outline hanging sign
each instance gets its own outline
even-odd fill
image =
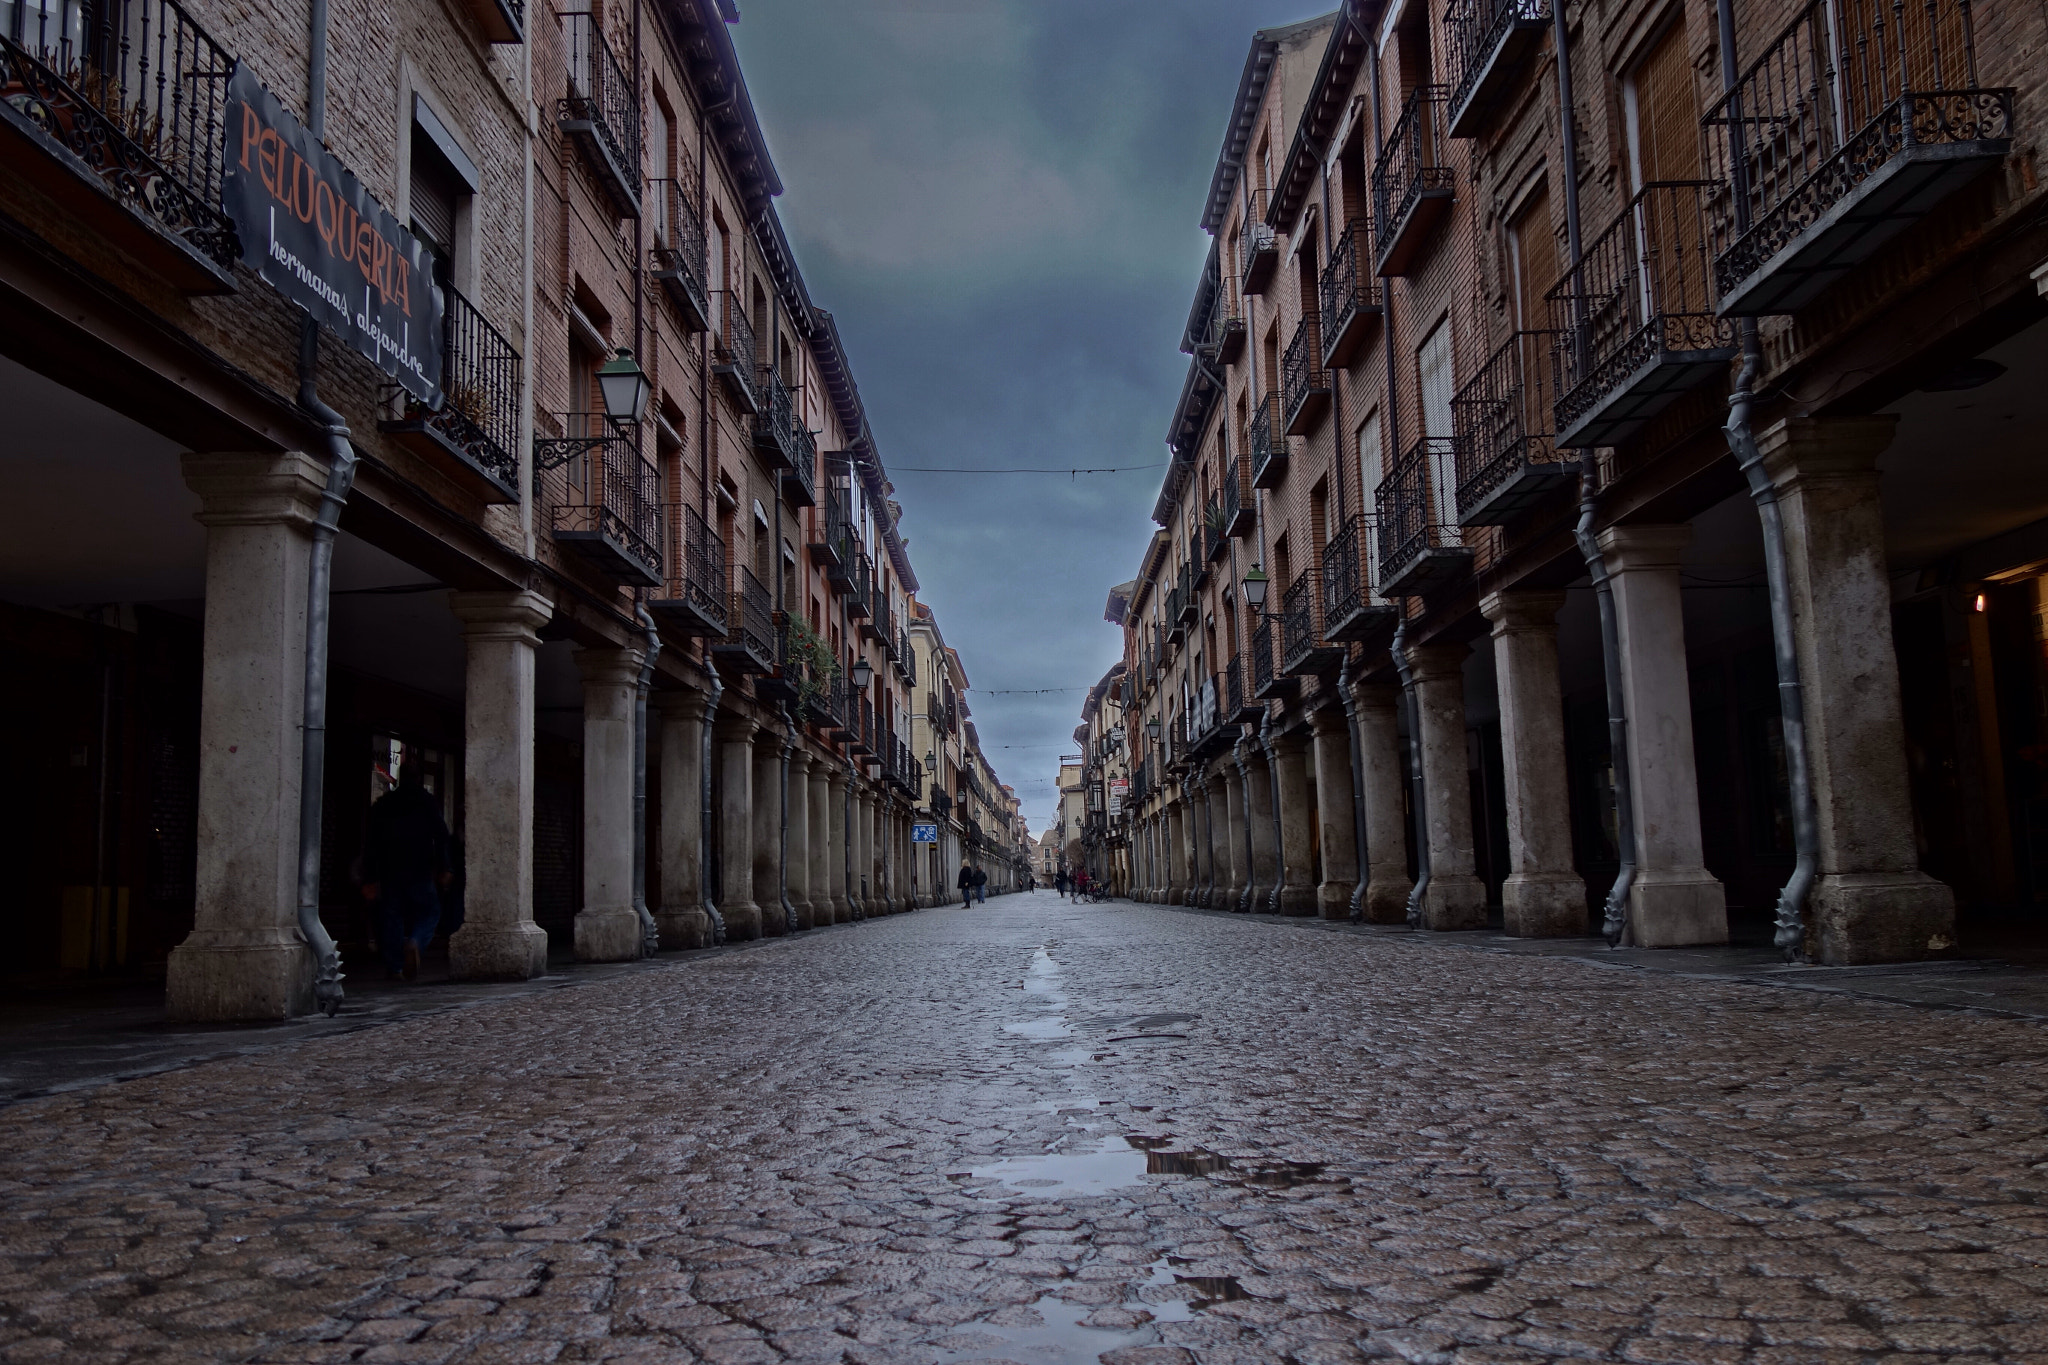
[[[223,206],[241,241],[243,262],[310,315],[349,342],[424,404],[439,407],[442,381],[443,299],[433,280],[429,253],[258,80],[248,66],[237,62],[229,80]]]
[[[937,843],[938,826],[934,823],[914,823],[912,829],[912,837],[913,843]]]

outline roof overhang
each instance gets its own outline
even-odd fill
[[[1340,10],[1310,89],[1290,148],[1278,174],[1278,182],[1265,221],[1283,235],[1289,232],[1316,189],[1329,141],[1340,126],[1350,102],[1350,90],[1371,51],[1370,26],[1358,11],[1366,7],[1348,1]]]

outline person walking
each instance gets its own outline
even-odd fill
[[[972,903],[975,870],[971,864],[963,863],[958,874],[956,885],[962,896],[963,908],[969,908]]]
[[[1062,867],[1055,875],[1054,884],[1057,894],[1064,900],[1068,884],[1068,879],[1065,871]]]
[[[441,893],[452,881],[450,834],[442,818],[438,799],[425,789],[423,775],[416,763],[403,766],[399,785],[376,802],[369,813],[364,860],[364,895],[373,905],[379,948],[390,977],[414,980],[418,975],[421,949],[434,939],[441,913]]]
[[[986,871],[977,866],[974,871],[973,878],[973,885],[978,903],[986,903],[986,889],[988,878]]]

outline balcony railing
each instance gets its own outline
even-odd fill
[[[1419,596],[1471,572],[1472,551],[1463,544],[1461,530],[1439,510],[1452,482],[1452,442],[1446,438],[1423,438],[1395,463],[1382,480],[1375,494],[1380,543],[1380,587],[1386,597]]]
[[[1812,0],[1750,65],[1703,119],[1716,195],[1712,215],[1715,286],[1722,313],[1733,315],[1788,313],[1801,307],[1972,178],[2008,155],[2013,134],[2013,89],[1980,83],[1971,0]]]
[[[762,456],[772,471],[791,467],[795,462],[795,429],[797,425],[793,393],[773,368],[762,366],[756,388],[761,404],[752,419],[753,449]]]
[[[1450,206],[1454,188],[1454,171],[1447,163],[1447,142],[1442,122],[1447,91],[1439,86],[1420,86],[1410,91],[1380,152],[1372,174],[1376,263],[1379,276],[1406,275],[1418,259],[1433,229]]]
[[[872,610],[873,580],[874,576],[872,562],[864,551],[856,549],[850,562],[851,567],[846,595],[846,610],[851,617],[862,620],[869,618]]]
[[[721,321],[712,346],[712,369],[733,402],[744,413],[751,415],[760,413],[763,400],[759,387],[761,375],[754,329],[741,299],[730,291],[721,291],[714,300],[714,309]]]
[[[1216,300],[1195,340],[1198,353],[1212,363],[1227,365],[1235,363],[1242,354],[1247,334],[1246,325],[1233,292],[1218,283]]]
[[[385,395],[394,416],[379,423],[380,429],[423,457],[472,496],[495,505],[520,501],[518,461],[521,359],[517,351],[465,297],[451,287],[443,287],[443,403],[438,411],[425,408],[395,384]]]
[[[1313,432],[1330,406],[1330,384],[1323,366],[1318,320],[1313,313],[1301,319],[1283,357],[1282,372],[1282,395],[1286,434],[1305,436]]]
[[[1279,244],[1275,230],[1264,221],[1268,210],[1268,191],[1258,188],[1245,195],[1245,211],[1240,230],[1239,251],[1239,275],[1243,293],[1250,295],[1262,294],[1272,279],[1279,261]]]
[[[1288,438],[1279,414],[1280,398],[1278,394],[1268,394],[1253,412],[1248,435],[1250,451],[1252,488],[1269,489],[1278,485],[1286,476],[1289,454]]]
[[[1373,576],[1377,568],[1377,518],[1363,514],[1353,514],[1325,547],[1322,558],[1323,621],[1325,638],[1335,643],[1369,639],[1395,623],[1397,608],[1377,593]]]
[[[1273,614],[1261,614],[1253,628],[1251,646],[1251,667],[1254,699],[1261,701],[1292,690],[1293,681],[1289,675],[1276,671],[1277,616]]]
[[[581,145],[602,189],[626,218],[640,215],[642,130],[639,101],[631,78],[606,41],[596,14],[584,12],[561,15],[567,61],[568,89],[558,106],[559,127]]]
[[[777,668],[779,652],[772,593],[746,566],[737,567],[731,592],[727,632],[723,639],[713,644],[712,652],[722,668],[730,667],[744,673],[768,674]]]
[[[1184,561],[1179,571],[1176,588],[1179,595],[1178,620],[1184,626],[1192,626],[1197,623],[1200,612],[1200,602],[1196,586],[1194,565],[1192,561]]]
[[[1255,524],[1255,500],[1250,481],[1250,472],[1242,455],[1238,454],[1224,458],[1219,479],[1223,534],[1227,537],[1244,537],[1250,534]]]
[[[1361,217],[1347,224],[1331,251],[1330,259],[1319,280],[1319,315],[1323,363],[1332,369],[1348,365],[1383,312],[1376,280],[1361,258],[1368,239],[1369,224]]]
[[[603,414],[575,413],[560,419],[565,435],[557,437],[536,436],[533,463],[548,507],[553,540],[589,560],[596,568],[619,583],[651,588],[664,582],[657,472],[639,456],[635,435],[612,427]]]
[[[1688,389],[1724,372],[1735,348],[1734,324],[1715,315],[1711,291],[1704,202],[1710,181],[1672,181],[1647,184],[1585,249],[1582,259],[1548,294],[1551,324],[1557,340],[1558,367],[1555,444],[1564,448],[1610,446],[1627,439]]]
[[[136,0],[116,5],[84,6],[76,0],[12,0],[0,7],[0,119],[18,139],[64,149],[53,177],[39,177],[61,201],[90,210],[111,200],[119,205],[106,224],[110,234],[178,288],[193,293],[228,293],[239,248],[234,228],[221,208],[227,86],[236,59],[173,0]],[[81,166],[92,178],[81,182],[74,173]]]
[[[653,243],[650,254],[650,273],[661,285],[679,313],[685,331],[694,335],[708,328],[711,316],[707,285],[707,241],[701,209],[701,184],[693,179],[650,179],[648,187]]]
[[[789,440],[793,451],[793,462],[783,479],[782,488],[785,499],[792,507],[803,508],[815,505],[817,498],[817,477],[818,455],[815,434],[809,430],[800,412],[793,413]]]
[[[1548,0],[1454,0],[1445,19],[1449,69],[1453,79],[1449,101],[1448,133],[1455,138],[1476,138],[1512,91],[1523,62],[1539,45],[1552,16]]]
[[[1573,478],[1579,469],[1577,459],[1560,451],[1553,440],[1556,337],[1550,332],[1525,331],[1513,334],[1452,398],[1458,521],[1463,526],[1513,524]]]
[[[1324,593],[1318,570],[1299,573],[1283,594],[1281,613],[1281,647],[1280,672],[1292,676],[1334,673],[1344,660],[1343,647],[1327,638],[1324,632]]]
[[[729,620],[728,577],[724,543],[693,507],[677,507],[680,517],[664,520],[673,533],[679,530],[669,544],[680,542],[680,554],[671,556],[664,593],[648,602],[649,609],[669,632],[684,636],[723,637]]]
[[[829,581],[843,585],[847,579],[854,549],[851,529],[850,491],[836,476],[828,482],[821,508],[810,518],[811,534],[808,547],[814,562],[823,568]]]

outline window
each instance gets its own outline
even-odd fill
[[[1700,173],[1699,117],[1696,88],[1685,50],[1683,20],[1672,22],[1622,81],[1630,169],[1636,190],[1654,181],[1695,179]]]
[[[1561,275],[1562,264],[1555,231],[1551,222],[1547,192],[1539,190],[1508,226],[1509,295],[1516,330],[1542,330],[1548,326],[1545,297]]]
[[[433,254],[435,280],[446,287],[465,277],[469,263],[465,239],[469,204],[479,185],[480,173],[440,118],[415,93],[409,162],[408,200],[411,230]]]
[[[1360,476],[1359,486],[1365,495],[1370,495],[1380,481],[1383,464],[1379,410],[1376,406],[1369,410],[1357,428],[1357,447]]]
[[[1418,358],[1423,435],[1428,439],[1429,478],[1432,486],[1435,521],[1442,525],[1451,521],[1451,495],[1456,486],[1452,437],[1454,431],[1451,402],[1454,389],[1450,321],[1447,316],[1435,326],[1419,347]]]

